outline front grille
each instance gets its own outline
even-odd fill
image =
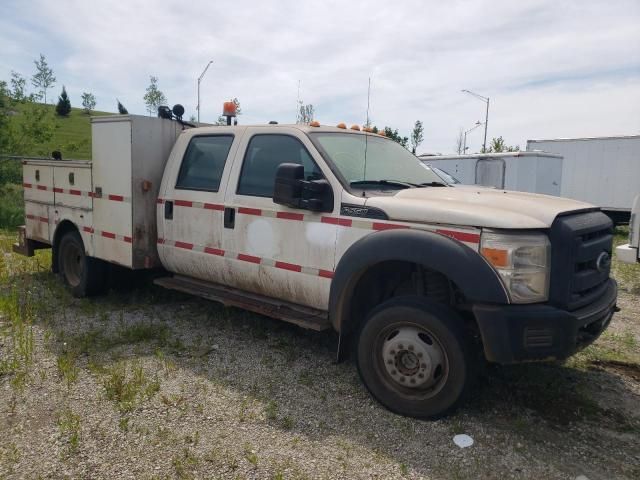
[[[613,225],[609,217],[600,212],[589,212],[557,217],[550,231],[552,250],[550,294],[550,303],[561,308],[571,311],[589,304],[603,294],[606,289],[610,271],[610,264],[601,255],[604,251],[611,259],[613,236]]]

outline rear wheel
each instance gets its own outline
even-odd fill
[[[444,415],[456,406],[464,392],[469,372],[461,319],[457,313],[449,308],[420,297],[407,296],[393,299],[382,304],[371,312],[361,330],[358,341],[357,363],[360,375],[367,388],[378,401],[390,410],[403,415],[420,418],[436,418]]]
[[[98,294],[104,290],[106,273],[104,262],[86,255],[83,242],[79,234],[74,231],[64,234],[59,244],[57,257],[58,259],[58,270],[62,277],[64,282],[70,289],[73,295],[77,297],[83,297]]]

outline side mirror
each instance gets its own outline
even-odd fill
[[[333,194],[329,183],[324,179],[306,181],[304,178],[304,168],[301,164],[283,163],[278,166],[276,174],[273,197],[274,204],[275,203],[295,208],[305,209],[318,212],[329,212],[333,210]]]

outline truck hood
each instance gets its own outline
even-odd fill
[[[558,214],[565,212],[597,208],[590,204],[565,198],[537,194],[502,190],[475,186],[455,187],[433,187],[405,189],[391,196],[380,196],[367,199],[366,206],[382,209],[391,219],[399,221],[434,223],[502,229],[530,229],[549,228]]]

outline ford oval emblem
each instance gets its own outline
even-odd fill
[[[596,263],[596,267],[597,271],[602,272],[606,271],[610,266],[611,262],[611,259],[609,253],[603,250],[597,258]]]

